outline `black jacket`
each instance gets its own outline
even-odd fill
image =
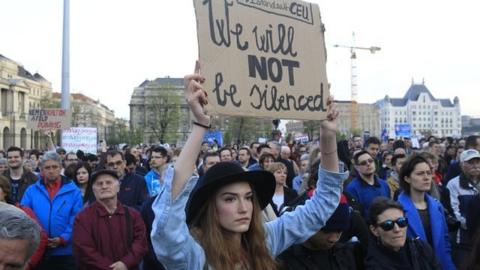
[[[148,195],[146,185],[144,178],[136,174],[132,173],[126,173],[121,180],[120,190],[118,194],[118,198],[122,204],[133,207],[140,212],[143,204],[147,199]]]
[[[29,186],[35,183],[38,179],[38,177],[33,173],[29,171],[25,170],[24,170],[22,175],[20,179],[17,196],[17,198],[11,198],[11,201],[7,203],[15,204],[14,205],[20,202],[22,198],[24,193]],[[10,175],[10,170],[5,170],[4,174],[9,180],[11,185],[12,179]]]
[[[400,249],[400,251],[396,252],[384,247],[382,244],[377,241],[371,241],[369,245],[367,256],[365,262],[365,269],[382,270],[442,270],[441,266],[435,256],[435,254],[430,246],[426,243],[418,239],[413,239],[407,238],[405,246]]]
[[[283,205],[279,206],[277,206],[271,199],[270,203],[273,207],[274,205],[273,209],[276,215],[279,216],[282,214],[279,214],[283,212],[282,209],[287,206],[295,206],[291,204],[293,203],[298,196],[297,192],[294,190],[288,187],[283,186],[285,187],[283,188],[284,192],[284,201]],[[277,207],[279,210],[281,211],[277,211]]]
[[[278,258],[281,266],[280,269],[285,270],[289,269],[302,270],[349,270],[362,269],[355,264],[355,258],[353,246],[340,243],[337,243],[333,248],[324,251],[316,250],[311,250],[301,245],[294,245],[282,253]]]

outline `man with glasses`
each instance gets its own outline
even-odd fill
[[[157,195],[163,185],[163,173],[169,161],[168,151],[163,147],[157,146],[151,149],[150,165],[151,169],[144,177],[148,191],[150,197]]]
[[[75,269],[75,265],[72,254],[72,244],[71,237],[74,218],[83,206],[83,202],[81,192],[73,182],[60,174],[62,161],[60,155],[53,151],[44,154],[40,160],[41,178],[34,184],[28,187],[22,199],[20,204],[31,208],[37,217],[42,226],[48,234],[48,239],[47,250],[36,269]]]
[[[15,204],[21,201],[23,195],[26,190],[30,185],[34,184],[38,177],[33,173],[23,169],[23,151],[20,147],[12,146],[7,149],[7,160],[8,170],[4,173],[6,177],[10,180],[11,191],[11,202],[7,203]]]
[[[138,210],[140,210],[143,203],[148,196],[146,184],[144,179],[140,176],[134,173],[126,172],[126,163],[124,155],[121,151],[112,150],[107,152],[107,161],[106,165],[107,169],[116,171],[120,182],[120,190],[118,194],[118,199],[124,204],[128,206],[136,208]]]
[[[347,185],[346,192],[362,207],[361,211],[363,217],[367,217],[369,207],[373,200],[378,197],[383,197],[390,198],[390,190],[386,182],[375,175],[376,168],[374,159],[368,151],[360,151],[354,155],[354,166],[357,172],[357,176]]]

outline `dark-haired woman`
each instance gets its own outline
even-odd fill
[[[428,194],[432,184],[432,173],[428,161],[419,155],[413,155],[407,159],[403,165],[399,176],[400,180],[400,184],[403,190],[399,197],[398,201],[405,208],[405,214],[409,221],[407,233],[410,237],[418,238],[429,243],[432,247],[443,269],[456,269],[452,261],[448,227],[446,221],[444,213],[444,209],[441,203]]]
[[[398,203],[388,198],[380,197],[372,202],[369,209],[369,225],[373,238],[368,248],[366,262],[366,269],[383,270],[413,270],[442,269],[436,258],[430,246],[424,241],[407,237],[407,232],[408,220],[405,216],[404,208]]]
[[[74,182],[80,190],[81,192],[84,205],[85,205],[90,201],[94,199],[93,197],[93,193],[90,181],[91,172],[91,168],[88,162],[81,162],[77,163],[75,168],[73,172],[73,178]]]
[[[200,185],[192,194],[186,213],[184,211],[187,200],[198,177],[191,178],[195,160],[200,149],[204,135],[210,124],[210,119],[203,109],[203,105],[207,103],[206,93],[202,88],[203,77],[198,74],[186,76],[186,98],[196,122],[174,168],[169,167],[165,174],[165,183],[152,207],[156,216],[152,228],[152,244],[159,260],[168,269],[226,269],[231,270],[244,269],[271,270],[277,268],[274,258],[291,245],[304,242],[324,225],[339,203],[342,181],[345,174],[338,173],[338,162],[335,139],[337,113],[334,108],[332,97],[327,100],[327,120],[321,123],[322,138],[320,143],[324,151],[317,191],[313,197],[302,206],[266,224],[262,222],[261,211],[272,198],[275,188],[275,180],[273,175],[266,171],[245,171],[237,164],[230,162],[221,162],[211,167],[205,174]]]

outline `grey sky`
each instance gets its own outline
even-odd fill
[[[373,0],[355,1],[316,1],[320,6],[323,22],[327,28],[326,37],[328,59],[327,66],[328,79],[332,86],[331,91],[337,99],[350,99],[350,55],[347,49],[333,48],[333,44],[350,44],[352,31],[356,32],[356,46],[380,46],[382,50],[372,56],[367,50],[358,52],[359,98],[361,102],[374,102],[388,94],[392,97],[402,97],[410,85],[413,78],[419,84],[424,77],[426,85],[436,98],[451,98],[459,96],[463,114],[480,116],[480,110],[477,104],[480,97],[480,76],[476,75],[480,67],[480,39],[476,37],[480,23],[480,2],[464,0],[452,1],[414,0],[396,1]],[[167,76],[180,77],[193,71],[197,50],[195,18],[192,0],[165,1],[161,0],[71,0],[71,91],[83,93],[96,99],[115,110],[117,116],[129,118],[128,105],[133,88],[144,80]],[[0,53],[23,64],[30,72],[38,72],[53,83],[54,91],[60,91],[61,65],[62,0],[0,0],[0,23],[3,27],[0,37]]]

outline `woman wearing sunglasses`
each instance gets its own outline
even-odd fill
[[[369,245],[366,260],[366,269],[391,270],[413,270],[442,269],[436,258],[430,246],[422,240],[409,238],[407,236],[407,232],[408,220],[402,207],[399,203],[387,198],[379,197],[370,205],[369,212],[369,216],[370,230],[375,239]]]
[[[413,155],[407,159],[401,168],[399,178],[401,187],[403,191],[398,198],[399,203],[405,208],[405,215],[408,219],[409,223],[407,231],[407,235],[414,238],[418,238],[430,244],[443,268],[441,269],[457,269],[452,261],[448,227],[446,221],[444,214],[444,209],[441,203],[428,194],[432,185],[433,177],[431,169],[428,161],[420,155]]]

